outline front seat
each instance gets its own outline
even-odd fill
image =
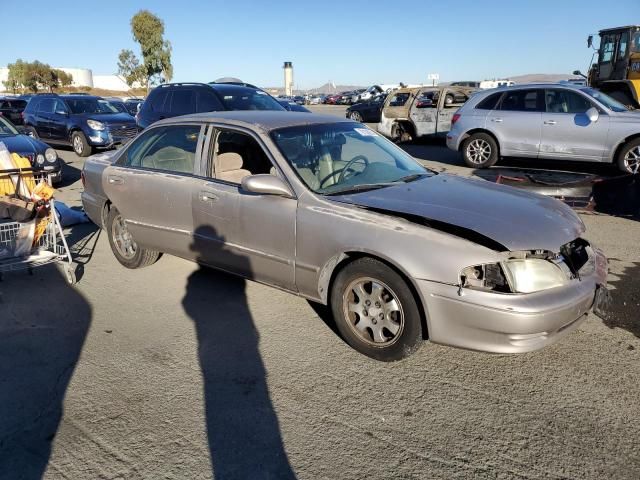
[[[250,171],[242,168],[243,164],[243,159],[238,153],[232,152],[228,152],[226,153],[218,154],[216,160],[216,175],[218,179],[229,182],[240,184],[244,177],[251,175]]]

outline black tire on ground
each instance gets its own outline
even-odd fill
[[[74,131],[71,137],[71,143],[74,151],[78,156],[82,157],[86,157],[90,156],[93,152],[93,146],[89,145],[85,136],[82,132],[78,131]]]
[[[394,270],[380,261],[367,257],[358,259],[347,265],[337,274],[330,293],[330,306],[336,326],[345,341],[357,351],[371,358],[382,361],[396,361],[406,357],[417,351],[423,340],[422,322],[419,309],[412,291],[403,278]],[[357,285],[364,281],[363,297],[359,299],[353,285]],[[380,296],[376,296],[372,281],[382,288]],[[399,308],[392,312],[391,300],[395,300]],[[383,299],[376,303],[375,298]],[[352,311],[355,307],[359,312]]]
[[[445,100],[445,105],[450,105],[454,103],[454,97],[451,95],[446,95]]]
[[[392,140],[397,143],[405,143],[413,141],[413,136],[410,130],[408,130],[406,126],[400,123],[396,122],[392,127],[391,134]]]
[[[630,141],[620,149],[617,159],[616,159],[618,168],[626,173],[633,173],[640,174],[640,137]]]
[[[138,246],[132,238],[131,240],[133,247],[134,255],[126,256],[120,251],[123,247],[121,245],[121,239],[116,239],[116,234],[113,229],[117,229],[116,224],[124,219],[118,210],[112,206],[107,217],[107,232],[109,241],[113,254],[120,263],[127,268],[133,269],[142,268],[153,264],[160,258],[161,254],[155,251],[143,249]]]
[[[466,165],[472,168],[487,168],[492,166],[499,160],[499,148],[497,143],[491,135],[484,133],[474,133],[464,140],[461,147],[461,151],[463,159]]]
[[[350,119],[358,122],[362,122],[363,120],[362,116],[359,112],[355,111],[349,113],[351,114],[349,115]]]

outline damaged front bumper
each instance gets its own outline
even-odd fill
[[[519,353],[537,350],[555,342],[576,328],[587,316],[590,311],[601,309],[607,298],[606,282],[607,270],[607,259],[601,251],[594,248],[588,262],[580,269],[580,278],[572,280],[568,285],[528,294],[507,294],[476,290],[419,279],[418,284],[425,306],[430,340],[437,343],[476,350],[499,353]]]

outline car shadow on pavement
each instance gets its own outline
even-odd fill
[[[611,302],[603,319],[604,324],[610,328],[620,328],[628,331],[638,338],[640,337],[640,262],[634,262],[621,273],[615,275],[619,278],[610,282],[615,289],[611,289]]]
[[[80,356],[92,320],[92,309],[82,295],[67,283],[63,274],[55,265],[34,269],[33,276],[23,271],[5,274],[0,284],[0,480],[38,480],[42,478],[47,468],[52,447],[63,413],[63,404],[68,385]]]
[[[259,336],[247,303],[245,291],[246,280],[202,266],[189,276],[182,304],[186,313],[195,324],[198,343],[198,355],[203,377],[208,441],[214,477],[218,479],[296,479],[284,449],[278,421],[268,390],[265,368],[259,350]],[[215,231],[209,227],[199,227],[196,231],[191,249],[196,252],[200,262],[219,255],[244,269],[249,270],[249,260],[223,248],[222,239],[215,243],[203,239],[215,237]]]

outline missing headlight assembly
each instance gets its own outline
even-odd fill
[[[460,287],[502,293],[532,293],[565,285],[573,279],[579,278],[580,270],[589,260],[589,244],[586,240],[579,238],[561,247],[559,253],[550,252],[541,250],[518,252],[508,252],[506,260],[493,264],[476,265],[465,268],[460,274]]]

